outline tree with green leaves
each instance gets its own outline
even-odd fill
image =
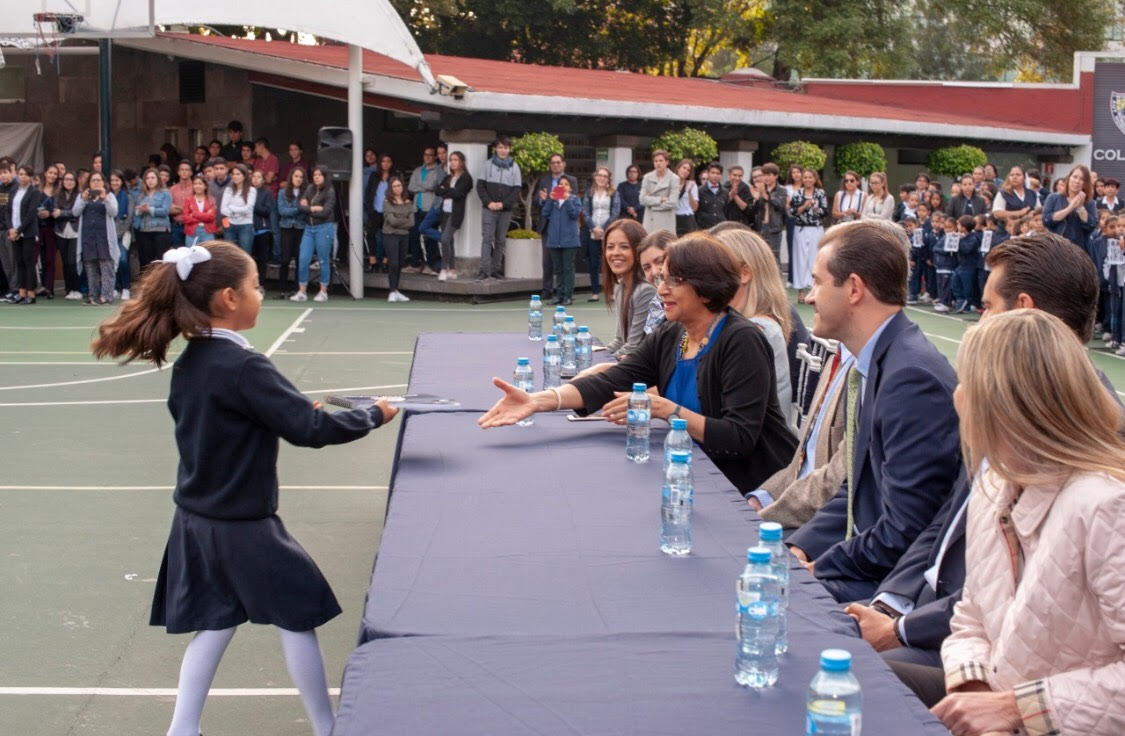
[[[861,177],[865,179],[875,172],[885,172],[887,163],[883,147],[877,143],[869,142],[855,142],[836,146],[833,157],[833,167],[837,175],[842,178],[847,171],[853,171]]]
[[[957,178],[979,166],[983,166],[987,161],[987,156],[983,150],[977,147],[968,145],[961,145],[937,149],[931,152],[928,157],[927,168],[937,174]]]
[[[534,184],[541,175],[549,170],[549,163],[552,155],[564,155],[564,144],[555,134],[540,132],[524,134],[512,140],[512,156],[520,170],[523,181],[524,226],[528,229],[532,229],[532,209],[534,194]]]
[[[660,149],[667,151],[671,159],[671,165],[675,165],[676,160],[689,159],[695,168],[718,159],[718,146],[716,141],[708,134],[702,130],[686,127],[682,129],[666,131],[652,142],[651,147],[653,151]]]
[[[796,140],[784,143],[774,148],[770,155],[770,160],[776,164],[782,172],[786,172],[794,165],[820,172],[824,168],[827,158],[827,154],[824,149],[817,145],[807,141]]]

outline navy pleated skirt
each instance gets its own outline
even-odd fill
[[[247,622],[273,625],[292,631],[313,630],[342,612],[327,581],[311,557],[287,532],[277,515],[257,520],[219,520],[201,516],[177,507],[156,585],[150,624],[165,627],[170,634],[225,629]]]

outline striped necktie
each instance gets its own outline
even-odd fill
[[[848,486],[847,505],[847,525],[845,535],[845,541],[853,537],[854,519],[855,472],[854,468],[855,456],[855,441],[858,424],[858,418],[860,409],[859,400],[862,377],[858,370],[854,363],[847,374],[846,415],[845,439],[847,458],[847,482]]]

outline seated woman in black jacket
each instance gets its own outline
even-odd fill
[[[668,420],[674,416],[686,419],[689,434],[732,483],[745,494],[791,461],[797,445],[778,406],[771,348],[761,329],[727,307],[739,286],[739,270],[727,250],[711,236],[696,234],[681,239],[668,248],[658,289],[669,318],[620,363],[598,374],[580,378],[559,388],[529,394],[498,378],[493,381],[505,394],[478,422],[484,429],[512,424],[536,412],[571,408],[585,413],[603,408],[608,421],[624,421],[626,400],[615,398],[615,392],[629,390],[635,381],[659,389],[652,401],[652,417]]]

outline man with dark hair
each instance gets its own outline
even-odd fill
[[[242,143],[243,135],[243,126],[241,122],[237,120],[231,120],[228,124],[227,128],[228,136],[228,143],[221,148],[219,155],[231,164],[241,162],[240,148]]]
[[[280,173],[280,165],[278,157],[271,152],[269,141],[266,137],[258,137],[253,143],[255,159],[253,171],[262,171],[265,182],[276,197],[281,184]]]
[[[307,181],[308,175],[312,168],[311,163],[304,158],[304,151],[302,142],[298,140],[289,141],[287,148],[288,160],[283,163],[280,167],[278,178],[281,186],[285,186],[288,181],[291,171],[295,168],[302,168],[305,172]]]
[[[554,271],[546,239],[546,222],[542,216],[542,209],[552,191],[564,179],[570,182],[572,192],[577,195],[579,190],[577,179],[573,176],[565,173],[566,165],[565,157],[561,154],[556,153],[549,157],[549,173],[543,174],[535,185],[536,195],[532,200],[535,207],[536,229],[542,236],[542,254],[543,274],[542,293],[544,301],[552,296],[554,283]]]
[[[841,341],[856,360],[845,380],[845,427],[846,477],[836,495],[788,539],[794,553],[840,602],[869,599],[917,535],[929,525],[950,492],[961,465],[958,421],[951,397],[957,380],[952,367],[903,312],[907,296],[907,244],[901,229],[880,221],[854,221],[832,227],[822,239],[813,269],[813,287],[806,299],[815,308],[814,334]]]
[[[1111,177],[1103,180],[1103,190],[1104,194],[1096,203],[1096,208],[1100,210],[1104,209],[1116,214],[1125,208],[1125,203],[1118,199],[1118,194],[1120,183],[1117,179]]]
[[[434,193],[443,178],[443,171],[437,159],[435,146],[426,146],[423,151],[423,163],[411,172],[407,187],[409,195],[413,198],[415,208],[414,217],[414,225],[409,232],[409,266],[403,269],[403,273],[422,273],[429,276],[437,276],[442,267],[440,249],[440,243],[430,237],[422,235],[422,223],[435,205],[436,198]]]
[[[864,639],[880,651],[896,672],[922,697],[926,679],[942,682],[940,645],[950,632],[949,623],[965,579],[965,523],[971,483],[963,469],[944,505],[928,528],[920,534],[879,588],[870,607],[853,603],[846,609],[860,624]],[[1017,308],[1041,308],[1062,320],[1083,344],[1091,338],[1098,295],[1098,276],[1086,252],[1066,239],[1054,234],[1038,234],[1010,239],[991,249],[986,260],[992,271],[984,289],[982,319]],[[1095,368],[1110,395],[1120,402],[1113,387],[1103,373]]]
[[[707,229],[726,220],[725,212],[728,202],[728,195],[722,184],[722,166],[715,161],[708,166],[706,179],[699,189],[699,200],[696,215],[697,224],[700,229]]]
[[[16,163],[10,157],[2,157],[0,161],[0,293],[3,299],[10,301],[17,293],[14,288],[16,279],[15,268],[15,257],[13,247],[8,237],[10,226],[8,210],[11,197],[15,194],[18,187],[18,182],[16,178]]]
[[[507,231],[511,220],[513,208],[518,204],[522,183],[520,168],[510,156],[511,139],[501,134],[496,140],[494,146],[494,155],[486,162],[484,172],[476,180],[476,191],[483,204],[482,219],[481,255],[477,281],[503,277],[503,258]]]
[[[788,208],[788,195],[786,189],[777,182],[780,171],[776,163],[768,162],[761,167],[762,177],[760,186],[753,193],[754,199],[751,216],[754,228],[769,245],[780,268],[780,249],[782,234],[785,230],[786,216]]]
[[[728,169],[729,180],[725,185],[728,201],[723,215],[727,221],[750,225],[748,214],[752,198],[749,185],[744,180],[744,168],[735,164]]]

